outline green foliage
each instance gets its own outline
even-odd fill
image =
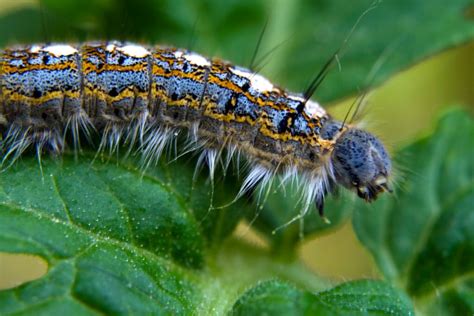
[[[428,314],[472,314],[474,310],[474,200],[473,121],[466,113],[455,111],[444,116],[433,134],[408,146],[397,154],[401,171],[395,196],[387,196],[370,206],[344,199],[331,199],[325,208],[332,225],[325,224],[313,213],[305,217],[303,233],[306,237],[322,234],[334,229],[354,214],[353,223],[359,238],[373,254],[384,280],[361,280],[334,285],[304,268],[294,257],[300,234],[299,222],[274,232],[297,214],[295,197],[291,190],[272,190],[262,209],[243,199],[222,210],[209,207],[227,204],[237,194],[238,182],[231,174],[217,179],[214,196],[205,174],[193,178],[194,162],[184,158],[170,164],[166,162],[142,172],[134,159],[117,160],[113,157],[93,160],[95,154],[91,148],[77,157],[69,154],[57,159],[44,159],[41,170],[35,157],[27,155],[10,169],[0,173],[0,251],[32,254],[45,258],[50,268],[43,278],[13,289],[0,291],[0,314],[92,314],[115,313],[176,314],[234,314],[409,315],[416,311]],[[1,43],[100,38],[134,39],[190,47],[209,55],[219,55],[240,64],[248,64],[266,16],[271,12],[262,54],[288,38],[292,38],[274,52],[264,72],[281,83],[300,90],[341,43],[362,11],[369,6],[370,1],[352,1],[350,7],[343,1],[215,1],[141,1],[139,5],[128,1],[94,1],[85,5],[78,1],[43,0],[43,14],[36,9],[20,10],[0,18]],[[405,1],[383,1],[365,17],[354,34],[342,62],[342,72],[333,71],[318,94],[326,101],[345,96],[362,86],[373,63],[391,46],[395,50],[377,75],[376,83],[433,53],[468,40],[474,36],[474,24],[466,19],[470,0],[442,1]],[[272,248],[267,252],[228,238],[240,219],[254,219],[256,210],[259,214],[253,225],[269,242]]]
[[[314,294],[302,291],[282,282],[274,281],[265,282],[256,286],[240,298],[234,306],[232,314],[239,315],[257,315],[261,314],[270,315],[408,315],[412,314],[411,304],[408,298],[387,284],[369,280],[348,282],[329,290]]]
[[[471,118],[461,111],[455,111],[442,118],[432,136],[418,141],[399,152],[399,165],[408,168],[398,182],[399,188],[395,199],[384,197],[375,210],[362,206],[360,211],[355,213],[353,221],[358,237],[371,252],[386,279],[402,287],[424,308],[434,300],[438,300],[435,310],[445,309],[453,314],[468,314],[473,311],[474,297],[473,287],[474,277],[474,163],[473,154],[474,126]]]

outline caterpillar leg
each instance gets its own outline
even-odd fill
[[[319,215],[324,222],[328,224],[330,223],[330,220],[325,216],[324,209],[325,203],[325,199],[328,194],[333,194],[331,195],[337,194],[337,189],[335,183],[329,180],[329,184],[325,185],[322,190],[322,194],[317,195],[315,198],[315,205]]]

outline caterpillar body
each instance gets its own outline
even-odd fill
[[[111,42],[90,42],[79,45],[62,44],[36,45],[7,48],[1,52],[0,87],[0,125],[2,162],[15,161],[26,150],[33,147],[39,156],[44,150],[58,155],[65,149],[66,139],[72,139],[72,146],[78,148],[80,138],[88,137],[96,130],[102,138],[98,149],[116,150],[121,143],[135,146],[141,150],[146,166],[156,161],[167,144],[174,139],[179,131],[186,130],[189,136],[186,151],[201,150],[201,161],[206,161],[211,171],[211,177],[224,149],[228,159],[236,153],[245,156],[252,166],[241,187],[239,196],[260,184],[268,184],[275,175],[281,175],[282,182],[297,179],[303,195],[305,213],[313,200],[322,215],[324,196],[339,184],[355,192],[366,201],[373,201],[381,191],[390,191],[388,181],[391,171],[390,159],[382,143],[372,134],[335,120],[316,102],[278,88],[261,75],[218,59],[209,59],[190,51],[161,46],[149,47],[131,43]]]

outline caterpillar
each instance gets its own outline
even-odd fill
[[[216,164],[221,158],[227,161],[236,155],[242,155],[250,162],[251,168],[243,181],[239,196],[253,189],[259,184],[266,185],[278,174],[283,182],[296,180],[301,189],[305,212],[313,202],[322,216],[325,196],[339,186],[349,189],[368,202],[375,200],[380,192],[390,191],[391,160],[380,139],[365,131],[334,119],[316,102],[278,87],[262,76],[249,70],[218,59],[209,59],[191,51],[163,46],[148,47],[132,43],[111,41],[107,42],[87,42],[79,45],[63,44],[39,44],[6,48],[0,54],[0,111],[1,159],[3,163],[16,161],[26,150],[33,149],[39,156],[43,151],[60,155],[68,144],[78,150],[81,138],[90,139],[92,132],[100,135],[99,150],[115,150],[124,143],[137,147],[143,156],[144,165],[149,166],[160,157],[165,147],[183,131],[187,133],[186,151],[201,151],[199,161],[207,161],[212,179]]]

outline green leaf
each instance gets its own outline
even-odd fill
[[[358,92],[368,85],[376,86],[397,72],[419,61],[440,51],[470,40],[474,37],[474,23],[467,13],[473,6],[472,0],[458,0],[447,3],[442,0],[425,1],[399,0],[378,1],[377,7],[366,15],[360,22],[349,41],[347,49],[341,53],[340,71],[334,69],[327,77],[321,87],[316,93],[316,99],[326,102],[345,97]],[[284,78],[283,83],[288,84],[291,89],[300,90],[304,88],[325,62],[342,44],[351,29],[361,15],[375,1],[367,0],[351,1],[349,6],[346,1],[321,1],[304,0],[302,1],[282,1],[281,6],[276,8],[281,17],[285,17],[291,13],[292,18],[286,21],[285,28],[280,27],[278,43],[282,38],[296,36],[280,55],[276,54],[272,71]],[[369,74],[372,68],[377,71],[371,83]],[[375,65],[379,62],[383,63],[380,69]]]
[[[474,139],[474,123],[469,115],[460,111],[452,111],[442,118],[433,134],[414,143],[400,152],[398,165],[407,172],[399,178],[397,185],[396,198],[385,197],[372,208],[361,205],[359,210],[354,213],[354,224],[358,237],[371,252],[384,276],[389,280],[402,287],[413,297],[418,309],[429,311],[431,305],[436,306],[433,310],[443,309],[455,315],[462,311],[474,312],[474,296],[472,291],[474,282],[474,161],[473,157]]]
[[[226,225],[235,226],[238,220],[236,216],[226,218],[227,214],[236,208],[221,212],[210,212],[209,217],[203,218],[209,209],[209,186],[203,184],[205,180],[201,178],[199,182],[193,183],[193,169],[191,165],[168,169],[159,169],[143,174],[132,165],[115,165],[111,163],[91,163],[93,156],[83,157],[76,162],[71,156],[65,156],[61,162],[46,160],[41,174],[39,166],[34,159],[28,159],[26,164],[21,163],[0,175],[2,205],[3,211],[0,215],[6,217],[0,225],[6,225],[2,232],[13,238],[38,229],[38,221],[45,221],[42,225],[49,228],[39,230],[44,236],[34,242],[44,246],[39,254],[49,257],[66,257],[83,250],[85,244],[103,237],[122,243],[128,243],[175,260],[183,265],[191,267],[201,267],[204,260],[203,255],[205,239],[201,235],[202,226],[196,220],[201,218],[213,222],[222,221],[221,217],[225,217]],[[217,193],[216,203],[222,203],[221,198],[231,199],[231,195]],[[9,231],[14,222],[23,223],[21,231],[17,228]],[[212,238],[212,231],[206,231],[208,238]],[[72,250],[69,238],[76,244]],[[224,235],[220,232],[216,232],[221,240]],[[204,215],[195,218],[193,212]],[[202,187],[207,189],[203,196]]]
[[[263,251],[231,241],[225,242],[225,236],[230,233],[237,222],[252,205],[245,207],[236,203],[228,211],[213,210],[209,213],[210,194],[200,194],[211,190],[209,182],[199,176],[193,184],[193,164],[161,165],[143,173],[127,161],[92,161],[93,156],[87,153],[78,160],[67,154],[59,161],[44,158],[41,170],[35,157],[26,156],[18,163],[0,174],[0,252],[35,254],[45,259],[49,267],[48,273],[42,278],[13,289],[0,291],[0,313],[47,314],[68,312],[76,314],[119,313],[172,314],[213,313],[222,314],[230,309],[244,291],[259,281],[277,277],[288,280],[304,289],[319,291],[329,288],[327,282],[311,273],[296,262],[281,261]],[[397,307],[399,296],[387,292],[385,301],[358,301],[358,308],[392,309],[395,301]],[[214,202],[219,203],[229,200],[229,195],[216,186]]]
[[[0,251],[35,254],[45,258],[51,267],[45,278],[14,290],[0,292],[0,313],[13,312],[37,312],[52,313],[57,311],[71,309],[78,312],[98,311],[110,313],[133,311],[139,313],[189,313],[196,308],[196,282],[191,272],[185,272],[182,267],[193,270],[204,267],[206,245],[209,249],[214,242],[221,242],[232,231],[240,216],[244,215],[237,203],[224,211],[214,211],[203,217],[208,212],[210,200],[208,192],[203,195],[202,188],[209,192],[210,188],[204,178],[199,178],[193,183],[194,166],[184,164],[166,169],[159,167],[145,174],[124,162],[92,162],[92,156],[82,156],[78,161],[67,155],[60,161],[45,159],[42,166],[42,174],[35,158],[30,156],[0,174]],[[229,194],[217,189],[215,201],[221,203],[230,199]]]
[[[63,313],[91,314],[104,313],[189,314],[200,312],[207,315],[209,311],[225,311],[234,303],[241,291],[262,278],[280,276],[311,288],[322,288],[323,282],[297,264],[272,262],[271,257],[252,248],[230,244],[222,245],[239,220],[252,205],[245,207],[239,201],[223,210],[210,208],[212,189],[206,175],[194,177],[194,160],[187,163],[163,163],[144,172],[127,160],[123,161],[93,159],[93,153],[87,151],[76,159],[69,154],[58,160],[44,158],[41,167],[34,156],[27,155],[12,167],[0,173],[0,252],[35,254],[44,258],[49,265],[48,273],[42,278],[13,289],[0,291],[0,313],[48,314]],[[212,201],[217,205],[228,203],[237,193],[217,178]],[[242,270],[241,261],[247,262],[249,266]],[[232,182],[232,176],[225,179]]]
[[[330,290],[313,294],[309,292],[300,290],[286,283],[275,281],[264,282],[251,289],[240,298],[233,307],[232,314],[237,315],[414,315],[410,300],[403,294],[384,282],[368,280],[347,282]]]

